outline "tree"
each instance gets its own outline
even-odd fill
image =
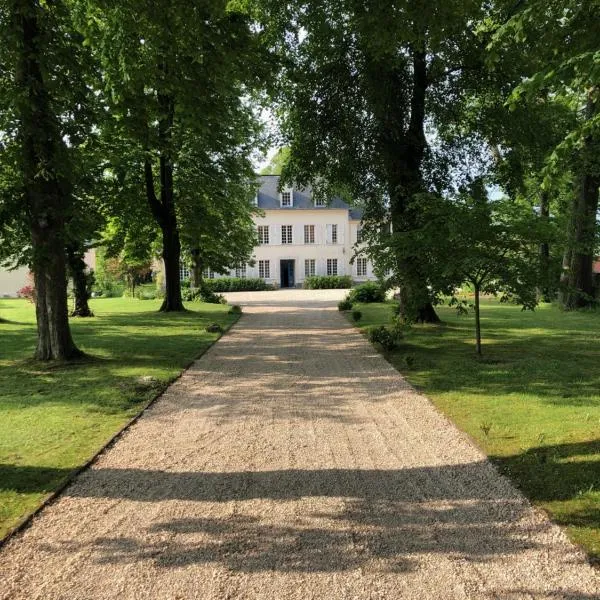
[[[592,265],[597,243],[597,218],[600,176],[600,73],[597,67],[598,39],[598,9],[596,0],[536,1],[518,4],[518,9],[511,11],[510,18],[497,29],[489,46],[492,60],[508,44],[532,54],[538,58],[537,68],[524,71],[522,80],[514,88],[510,101],[516,106],[523,100],[543,97],[570,105],[578,117],[556,146],[548,159],[548,171],[572,169],[575,174],[568,245],[565,260],[564,292],[561,300],[566,309],[580,308],[594,303]],[[505,6],[500,2],[499,21],[504,22]]]
[[[249,98],[260,82],[260,73],[265,63],[258,54],[259,47],[248,20],[243,14],[230,8],[225,0],[205,2],[177,0],[166,5],[140,0],[134,2],[91,0],[80,4],[79,22],[101,62],[108,92],[106,98],[114,119],[112,126],[115,137],[142,168],[147,205],[161,231],[166,293],[161,311],[184,311],[179,276],[181,250],[180,203],[190,202],[189,212],[201,207],[199,199],[207,179],[202,176],[202,165],[227,164],[227,175],[234,178],[246,170],[248,150],[255,140],[256,120]],[[183,168],[186,154],[200,158],[200,166],[192,170]],[[247,151],[245,156],[230,151],[241,146]],[[196,191],[192,195],[182,192],[185,186]]]
[[[394,247],[393,240],[412,228],[419,209],[413,198],[439,187],[439,163],[433,160],[425,129],[434,125],[437,111],[456,102],[461,92],[460,81],[464,72],[478,56],[474,28],[483,11],[481,4],[467,1],[437,2],[426,5],[404,1],[305,1],[287,4],[263,0],[261,17],[272,38],[273,47],[280,48],[285,58],[278,99],[283,132],[291,150],[291,158],[284,172],[285,178],[348,191],[353,199],[363,202],[366,208],[363,229],[368,244],[373,248]],[[426,321],[437,321],[427,284],[427,267],[416,257],[384,252],[379,254],[382,270],[392,269],[396,283],[401,285],[405,311],[414,310],[418,319]]]
[[[6,176],[14,178],[13,182],[2,186],[15,194],[8,201],[4,198],[2,230],[6,236],[6,224],[17,235],[11,238],[16,241],[26,228],[29,234],[29,258],[35,281],[36,296],[37,344],[35,355],[38,360],[68,360],[81,355],[73,341],[68,323],[66,266],[65,262],[66,222],[74,209],[69,154],[60,126],[61,90],[68,84],[69,70],[66,66],[72,58],[71,49],[75,42],[71,34],[69,15],[62,2],[44,3],[34,0],[12,0],[2,5],[0,18],[3,47],[2,54],[4,86],[1,93],[3,144],[7,150],[3,157],[7,164]],[[19,250],[17,241],[14,250]]]
[[[472,287],[474,295],[476,353],[482,354],[480,310],[480,298],[482,294],[502,294],[503,300],[519,302],[524,308],[532,309],[537,305],[536,286],[539,280],[539,257],[537,253],[537,242],[539,238],[539,221],[527,203],[518,204],[506,198],[489,202],[482,180],[478,179],[471,183],[456,198],[446,198],[431,194],[421,198],[420,202],[423,212],[423,219],[419,227],[397,239],[404,246],[403,251],[426,256],[432,265],[438,265],[430,271],[435,290],[443,290],[454,306],[464,311],[464,303],[458,300],[457,293],[459,286],[467,284]]]

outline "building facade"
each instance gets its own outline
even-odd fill
[[[255,201],[262,214],[254,217],[259,243],[253,252],[253,265],[243,265],[230,271],[229,276],[260,278],[277,287],[301,287],[306,277],[314,275],[348,275],[357,282],[375,279],[371,262],[357,251],[360,246],[360,224],[362,215],[360,211],[352,208],[337,197],[327,203],[321,203],[313,197],[310,189],[287,188],[279,189],[280,176],[266,175],[259,178],[260,185]],[[220,276],[208,270],[204,277],[212,278]],[[186,270],[182,269],[182,277],[186,275]]]

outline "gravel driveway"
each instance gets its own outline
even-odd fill
[[[143,417],[26,530],[0,551],[0,599],[262,599],[267,600],[408,599],[600,599],[600,575],[566,539],[561,531],[535,510],[486,461],[480,452],[379,356],[334,308],[340,292],[294,292],[232,294],[230,300],[247,305],[242,320],[183,375]]]

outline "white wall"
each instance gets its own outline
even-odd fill
[[[254,254],[255,266],[247,268],[247,277],[259,277],[258,260],[270,260],[270,283],[280,284],[280,260],[295,260],[295,284],[301,284],[305,278],[305,259],[315,259],[316,275],[327,275],[327,259],[338,259],[338,275],[350,275],[356,280],[365,280],[373,277],[372,267],[369,263],[366,277],[358,277],[356,273],[356,265],[351,265],[350,260],[354,253],[353,245],[356,241],[356,234],[359,223],[348,221],[348,211],[344,209],[314,209],[264,210],[264,216],[255,218],[255,226],[265,225],[269,226],[269,244],[256,246]],[[292,225],[293,244],[281,244],[281,225]],[[304,225],[315,225],[315,244],[304,244]],[[337,224],[337,244],[327,242],[327,225]]]
[[[18,290],[27,285],[33,285],[32,279],[28,277],[29,270],[26,266],[12,271],[10,271],[0,268],[0,297],[16,297]],[[85,262],[88,267],[95,269],[96,259],[95,248],[87,251],[84,257]]]
[[[31,281],[28,279],[29,269],[25,267],[10,271],[4,269],[0,269],[0,297],[16,297],[17,291],[27,285],[31,285]]]

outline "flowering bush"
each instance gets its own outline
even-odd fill
[[[36,296],[36,291],[34,285],[26,285],[17,291],[17,297],[22,298],[27,298],[30,302],[34,303]]]

